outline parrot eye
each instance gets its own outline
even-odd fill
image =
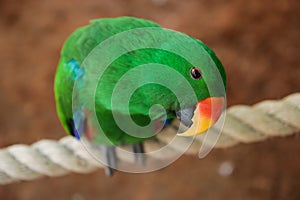
[[[190,71],[190,73],[193,79],[198,80],[202,77],[202,74],[200,69],[196,67],[192,67]]]

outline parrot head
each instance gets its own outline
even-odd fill
[[[224,69],[221,63],[212,50],[205,45],[199,41],[195,39],[207,52],[208,59],[212,59],[213,65],[201,65],[196,67],[185,61],[183,61],[183,67],[175,68],[182,74],[192,87],[194,92],[196,96],[196,100],[191,100],[190,96],[184,96],[183,100],[176,101],[180,106],[175,108],[175,113],[177,117],[180,121],[183,128],[179,132],[177,135],[182,136],[193,136],[198,135],[206,131],[217,122],[221,115],[226,105],[226,99],[225,95],[226,85],[226,74]]]
[[[181,73],[185,75],[193,89],[196,95],[197,101],[188,106],[188,104],[179,110],[176,111],[177,118],[180,120],[184,128],[178,135],[181,136],[193,136],[198,135],[206,131],[217,122],[226,106],[226,74],[223,66],[213,51],[200,41],[195,39],[205,50],[207,53],[207,58],[211,60],[212,65],[209,64],[205,65],[201,65],[197,67],[187,64],[183,69]]]
[[[222,113],[224,109],[225,103],[225,96],[221,95],[212,96],[210,95],[206,85],[202,79],[204,75],[200,69],[196,67],[191,67],[190,72],[191,79],[196,83],[192,83],[193,86],[198,98],[196,103],[190,107],[186,107],[177,111],[176,112],[177,117],[180,121],[184,128],[178,135],[181,136],[193,136],[198,135],[206,131],[217,122]],[[223,80],[225,80],[225,74],[222,75]]]

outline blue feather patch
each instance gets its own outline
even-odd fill
[[[67,63],[67,67],[69,68],[70,72],[74,74],[74,76],[72,76],[72,80],[75,81],[77,80],[84,75],[84,71],[83,68],[81,68],[77,61],[73,59],[71,60]]]

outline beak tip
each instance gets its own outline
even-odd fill
[[[181,136],[194,136],[199,135],[204,133],[216,123],[221,115],[221,114],[223,110],[225,101],[223,97],[210,97],[198,102],[198,103],[194,112],[194,115],[192,120],[193,122],[192,126],[186,131],[182,133],[179,133],[176,135]]]

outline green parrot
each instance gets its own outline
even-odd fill
[[[70,35],[63,46],[55,78],[54,88],[57,111],[60,120],[66,132],[79,139],[84,135],[92,143],[103,147],[107,165],[106,174],[112,175],[116,160],[114,145],[130,144],[133,148],[133,152],[137,154],[143,153],[143,141],[155,137],[155,133],[170,125],[172,120],[179,119],[186,129],[177,135],[186,136],[193,136],[204,132],[212,126],[219,118],[225,103],[226,75],[223,66],[213,51],[200,41],[187,35],[163,28],[151,21],[132,17],[121,17],[117,18],[107,18],[92,20],[91,24],[80,28]],[[132,33],[128,39],[118,41],[116,47],[112,47],[100,55],[99,59],[90,55],[98,48],[102,51],[101,45],[114,36],[133,30],[140,30],[136,34]],[[125,51],[109,62],[107,67],[100,65],[106,60],[100,57],[107,52],[106,58],[118,51],[118,49],[125,49]],[[167,49],[173,49],[198,59],[197,63],[193,63],[175,52],[168,51]],[[205,53],[201,53],[189,48],[191,44],[190,40],[201,47]],[[135,44],[146,44],[151,47],[137,49],[131,48]],[[130,125],[131,120],[141,128],[135,129]],[[223,89],[209,89],[218,84],[222,85]],[[97,131],[94,123],[99,123],[102,131]],[[187,38],[176,42],[176,34],[180,37]],[[98,81],[97,70],[101,71],[101,77]],[[187,88],[192,88],[194,94],[190,94]],[[95,113],[96,121],[91,118],[93,112]],[[131,93],[130,98],[126,99],[127,93]],[[152,30],[157,30],[157,34],[153,35]],[[152,105],[161,105],[155,109]],[[150,44],[157,43],[155,47]],[[156,80],[161,84],[155,84]],[[168,88],[163,84],[169,84]],[[149,129],[141,129],[145,126]]]

